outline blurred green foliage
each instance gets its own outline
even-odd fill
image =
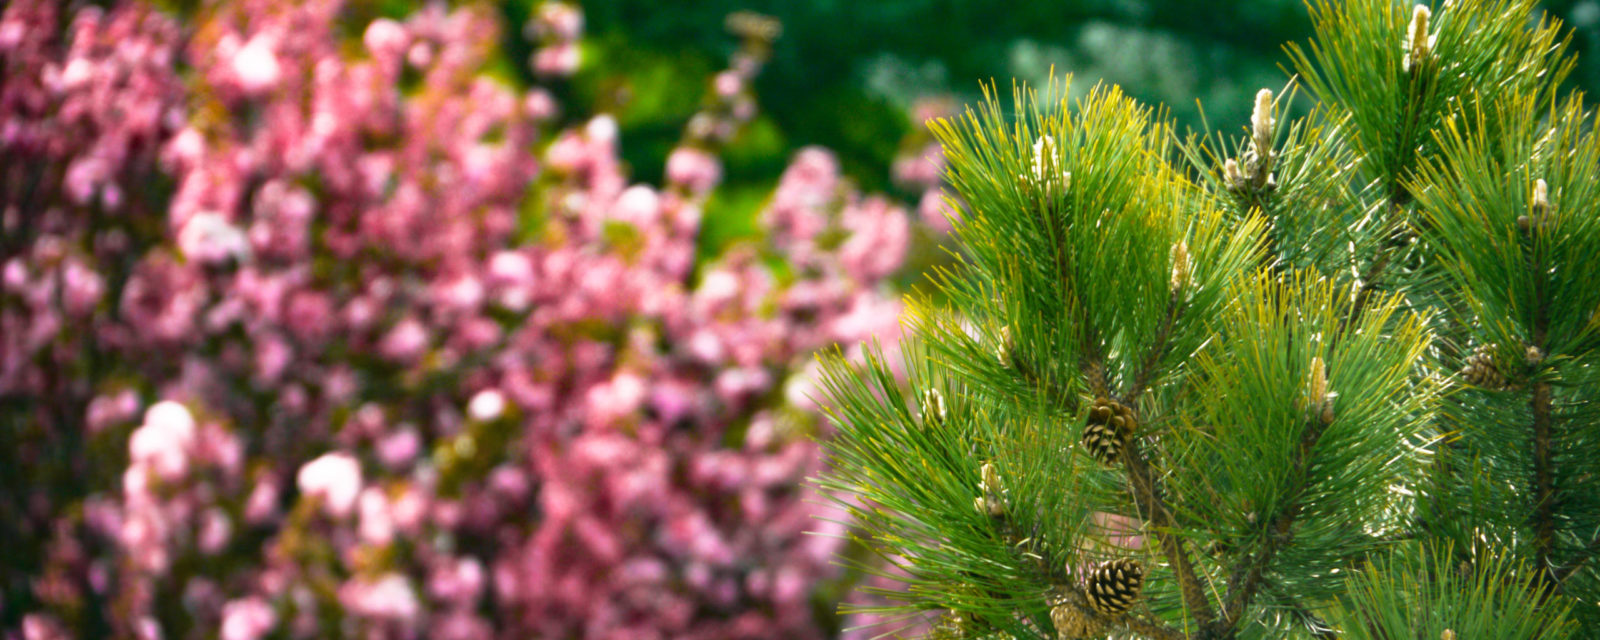
[[[1165,105],[1182,129],[1202,127],[1201,101],[1209,126],[1230,131],[1247,123],[1252,93],[1264,86],[1276,90],[1284,85],[1282,44],[1310,37],[1309,15],[1301,0],[1025,0],[1003,3],[974,0],[584,0],[588,31],[599,42],[582,75],[598,75],[631,91],[622,133],[639,179],[658,177],[660,160],[700,95],[651,96],[650,91],[680,92],[702,86],[737,44],[723,29],[724,15],[746,9],[777,17],[785,26],[772,60],[757,84],[761,105],[777,135],[763,132],[777,158],[748,155],[729,161],[729,180],[735,182],[771,180],[794,149],[817,143],[837,151],[845,171],[867,189],[888,188],[888,167],[900,141],[911,128],[906,107],[920,95],[944,93],[972,103],[980,80],[1008,85],[1012,78],[1038,84],[1052,72],[1071,72],[1084,81],[1073,85],[1084,92],[1099,79],[1119,84],[1136,99]],[[1600,0],[1551,0],[1545,9],[1574,29],[1574,46],[1584,64],[1574,75],[1574,84],[1586,88],[1600,85]],[[700,82],[664,82],[667,76]]]

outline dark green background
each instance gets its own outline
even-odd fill
[[[1310,38],[1308,11],[1302,0],[1032,0],[1000,3],[969,0],[706,0],[702,1],[594,0],[582,3],[587,20],[584,69],[562,92],[585,109],[603,108],[617,113],[623,126],[623,152],[636,180],[658,181],[664,156],[678,139],[683,123],[702,101],[708,76],[723,67],[739,42],[722,27],[726,14],[747,9],[779,18],[784,28],[771,61],[756,84],[762,115],[727,153],[728,182],[710,205],[707,232],[716,237],[736,237],[748,231],[748,219],[794,150],[815,143],[837,151],[845,171],[865,189],[894,192],[887,169],[910,128],[908,105],[920,95],[947,93],[966,103],[977,97],[978,82],[994,79],[1006,92],[1013,78],[1039,85],[1052,69],[1077,75],[1076,90],[1085,91],[1097,80],[1115,82],[1136,98],[1166,107],[1181,129],[1202,127],[1202,114],[1211,127],[1231,130],[1246,125],[1252,94],[1262,87],[1281,88],[1287,80],[1282,44]],[[1544,3],[1548,12],[1574,29],[1573,49],[1581,61],[1572,83],[1585,89],[1600,83],[1600,0],[1560,0]],[[513,0],[501,7],[516,25],[536,0]],[[514,33],[510,48],[526,47]],[[525,50],[510,52],[525,60]]]

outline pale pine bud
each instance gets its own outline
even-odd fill
[[[1000,482],[997,470],[992,463],[985,463],[980,470],[981,481],[980,488],[987,494],[997,494],[1001,491]]]
[[[1407,32],[1405,44],[1405,56],[1403,62],[1403,70],[1410,72],[1427,59],[1430,54],[1433,41],[1428,33],[1431,10],[1425,5],[1416,5]]]
[[[1012,341],[1009,327],[1002,327],[998,337],[998,343],[996,346],[996,356],[1001,365],[1005,366],[1010,364],[1010,354],[1012,347]]]
[[[1056,150],[1053,137],[1046,134],[1035,141],[1033,148],[1033,170],[1035,179],[1043,181],[1047,165],[1054,163]]]
[[[1532,231],[1543,222],[1549,212],[1550,206],[1548,195],[1548,185],[1543,178],[1535,180],[1529,208],[1529,213],[1518,217],[1517,222],[1520,229],[1525,232]]]
[[[1257,93],[1251,118],[1252,132],[1252,139],[1257,155],[1264,159],[1270,154],[1274,136],[1276,123],[1273,113],[1274,106],[1273,93],[1268,89],[1263,88]]]
[[[1326,366],[1323,360],[1320,356],[1314,356],[1311,363],[1310,381],[1309,388],[1309,397],[1314,402],[1319,402],[1326,397],[1327,391]]]
[[[1057,153],[1057,148],[1052,136],[1044,135],[1034,142],[1031,180],[1036,184],[1048,185],[1046,176],[1049,168],[1059,166],[1060,162]],[[1064,187],[1070,183],[1071,173],[1063,171],[1060,175],[1060,184]]]
[[[1529,365],[1536,365],[1543,361],[1545,357],[1545,352],[1538,347],[1529,345],[1525,351],[1525,362]]]
[[[1223,173],[1226,186],[1230,189],[1236,190],[1242,188],[1245,183],[1245,179],[1240,169],[1239,164],[1235,159],[1230,158],[1225,161],[1223,168]]]
[[[921,413],[924,425],[931,428],[944,424],[947,417],[947,411],[945,401],[939,390],[934,388],[929,388],[922,392],[920,405]]]
[[[998,517],[1004,514],[1005,505],[1002,497],[1003,491],[998,473],[993,464],[985,463],[980,470],[980,479],[979,487],[981,494],[974,500],[974,505],[980,512],[993,517]]]
[[[1440,633],[1440,640],[1457,640],[1457,634],[1451,629],[1446,629]]]
[[[1308,399],[1311,406],[1318,410],[1318,418],[1323,424],[1330,424],[1335,418],[1332,399],[1329,395],[1326,366],[1321,356],[1314,356],[1311,365],[1311,370],[1308,394]]]
[[[1180,291],[1188,282],[1191,268],[1189,252],[1185,241],[1181,240],[1171,249],[1172,266],[1170,287],[1173,292]]]

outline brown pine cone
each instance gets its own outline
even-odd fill
[[[1103,564],[1089,577],[1086,592],[1088,602],[1095,610],[1104,615],[1117,615],[1127,611],[1140,596],[1145,574],[1143,566],[1131,558],[1118,558]]]

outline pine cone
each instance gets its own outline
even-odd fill
[[[1096,400],[1094,405],[1090,410],[1088,422],[1092,424],[1102,424],[1112,426],[1118,431],[1125,434],[1133,432],[1137,426],[1136,418],[1132,409],[1112,399],[1102,398]]]
[[[1119,458],[1124,444],[1124,437],[1121,432],[1106,424],[1097,424],[1092,422],[1086,426],[1082,436],[1082,444],[1091,457],[1104,465],[1110,466],[1115,464]]]
[[[1082,438],[1082,444],[1092,457],[1103,464],[1110,465],[1114,464],[1120,456],[1127,435],[1136,429],[1137,423],[1132,410],[1114,400],[1102,398],[1096,400],[1094,406],[1090,409],[1087,423]]]
[[[1089,578],[1086,590],[1087,600],[1095,610],[1104,615],[1118,615],[1128,610],[1139,597],[1144,581],[1144,568],[1137,561],[1127,558],[1119,558],[1110,561],[1099,567]]]
[[[1491,344],[1477,346],[1472,355],[1468,357],[1461,371],[1461,375],[1468,383],[1481,388],[1491,390],[1502,390],[1508,388],[1508,381],[1497,365],[1493,353],[1495,346]]]
[[[1098,626],[1079,611],[1077,607],[1067,602],[1061,602],[1053,607],[1051,611],[1051,618],[1059,640],[1075,640],[1096,635],[1100,630]]]

